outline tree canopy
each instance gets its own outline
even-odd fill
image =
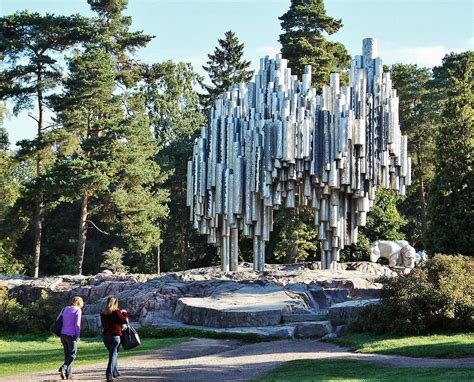
[[[323,0],[292,0],[289,10],[279,18],[283,32],[280,36],[282,58],[287,58],[293,74],[302,75],[306,65],[312,65],[312,85],[320,90],[322,86],[329,83],[329,75],[333,72],[341,72],[349,67],[350,57],[343,44],[327,40],[325,34],[334,34],[343,26],[342,20],[333,18],[327,15]]]
[[[227,31],[223,38],[218,39],[219,46],[217,46],[212,54],[208,54],[208,58],[207,65],[202,67],[209,75],[212,85],[203,85],[208,94],[203,96],[204,104],[206,108],[212,107],[217,97],[223,92],[228,90],[232,85],[250,81],[254,73],[250,68],[251,62],[243,59],[244,49],[244,44],[240,43],[235,33],[231,31]]]

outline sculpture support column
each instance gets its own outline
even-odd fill
[[[230,230],[230,271],[238,271],[238,229],[234,228]]]
[[[227,273],[230,269],[229,258],[229,248],[230,240],[229,236],[223,236],[222,239],[222,244],[220,248],[221,260],[221,270]]]
[[[254,236],[253,243],[254,265],[254,270],[257,271],[263,271],[264,269],[265,257],[265,243],[262,239],[262,238],[258,236]]]

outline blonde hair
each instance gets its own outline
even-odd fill
[[[114,296],[110,296],[107,301],[105,308],[102,311],[103,314],[110,314],[115,311],[119,309],[118,302],[118,298]]]
[[[82,298],[78,296],[75,296],[72,300],[72,306],[76,306],[82,309],[84,305],[84,302]]]

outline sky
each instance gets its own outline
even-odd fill
[[[217,44],[217,39],[222,37],[227,30],[232,30],[245,45],[244,57],[252,62],[252,68],[257,69],[260,57],[278,54],[280,47],[278,40],[281,30],[278,18],[288,9],[291,0],[130,0],[126,14],[132,16],[133,21],[132,30],[140,30],[155,36],[148,46],[136,53],[137,58],[149,63],[167,60],[190,62],[198,73],[205,75],[202,66],[207,61],[207,54],[212,52]],[[372,37],[378,40],[379,54],[384,64],[404,63],[432,67],[441,64],[442,57],[447,53],[474,50],[474,1],[470,0],[325,0],[328,15],[343,20],[344,27],[328,38],[343,43],[352,56],[360,53],[363,38]],[[68,15],[75,13],[93,17],[86,0],[0,0],[0,15],[4,16],[21,10]],[[13,150],[17,140],[34,138],[35,132],[35,122],[24,112],[17,117],[11,116],[4,121]]]

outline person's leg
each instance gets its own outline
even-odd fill
[[[67,372],[66,373],[68,379],[72,378],[73,373],[72,369],[72,365],[77,356],[78,343],[75,337],[70,337],[70,351],[68,359],[66,361]]]
[[[58,371],[59,371],[61,379],[66,379],[66,368],[65,364],[69,353],[68,350],[68,345],[67,336],[65,335],[61,335],[60,337],[64,352],[64,361],[62,365],[60,367]]]
[[[116,378],[119,374],[118,369],[118,353],[120,345],[120,336],[114,336],[112,342],[111,349],[113,353],[112,356],[112,366],[111,370],[112,374],[112,377]]]
[[[75,359],[77,355],[77,342],[73,336],[65,336],[64,335],[67,348],[67,356],[65,360],[64,366],[66,370],[66,378],[69,378],[68,379],[72,377],[72,364]]]
[[[120,336],[119,338],[119,343],[117,349],[117,358],[114,369],[112,371],[114,379],[115,378],[119,377],[121,375],[118,369],[118,354],[120,350]]]
[[[113,379],[112,368],[112,358],[113,352],[111,352],[112,346],[112,341],[113,337],[111,336],[103,336],[103,342],[107,349],[109,354],[109,358],[107,367],[106,372],[106,379],[108,380]]]

